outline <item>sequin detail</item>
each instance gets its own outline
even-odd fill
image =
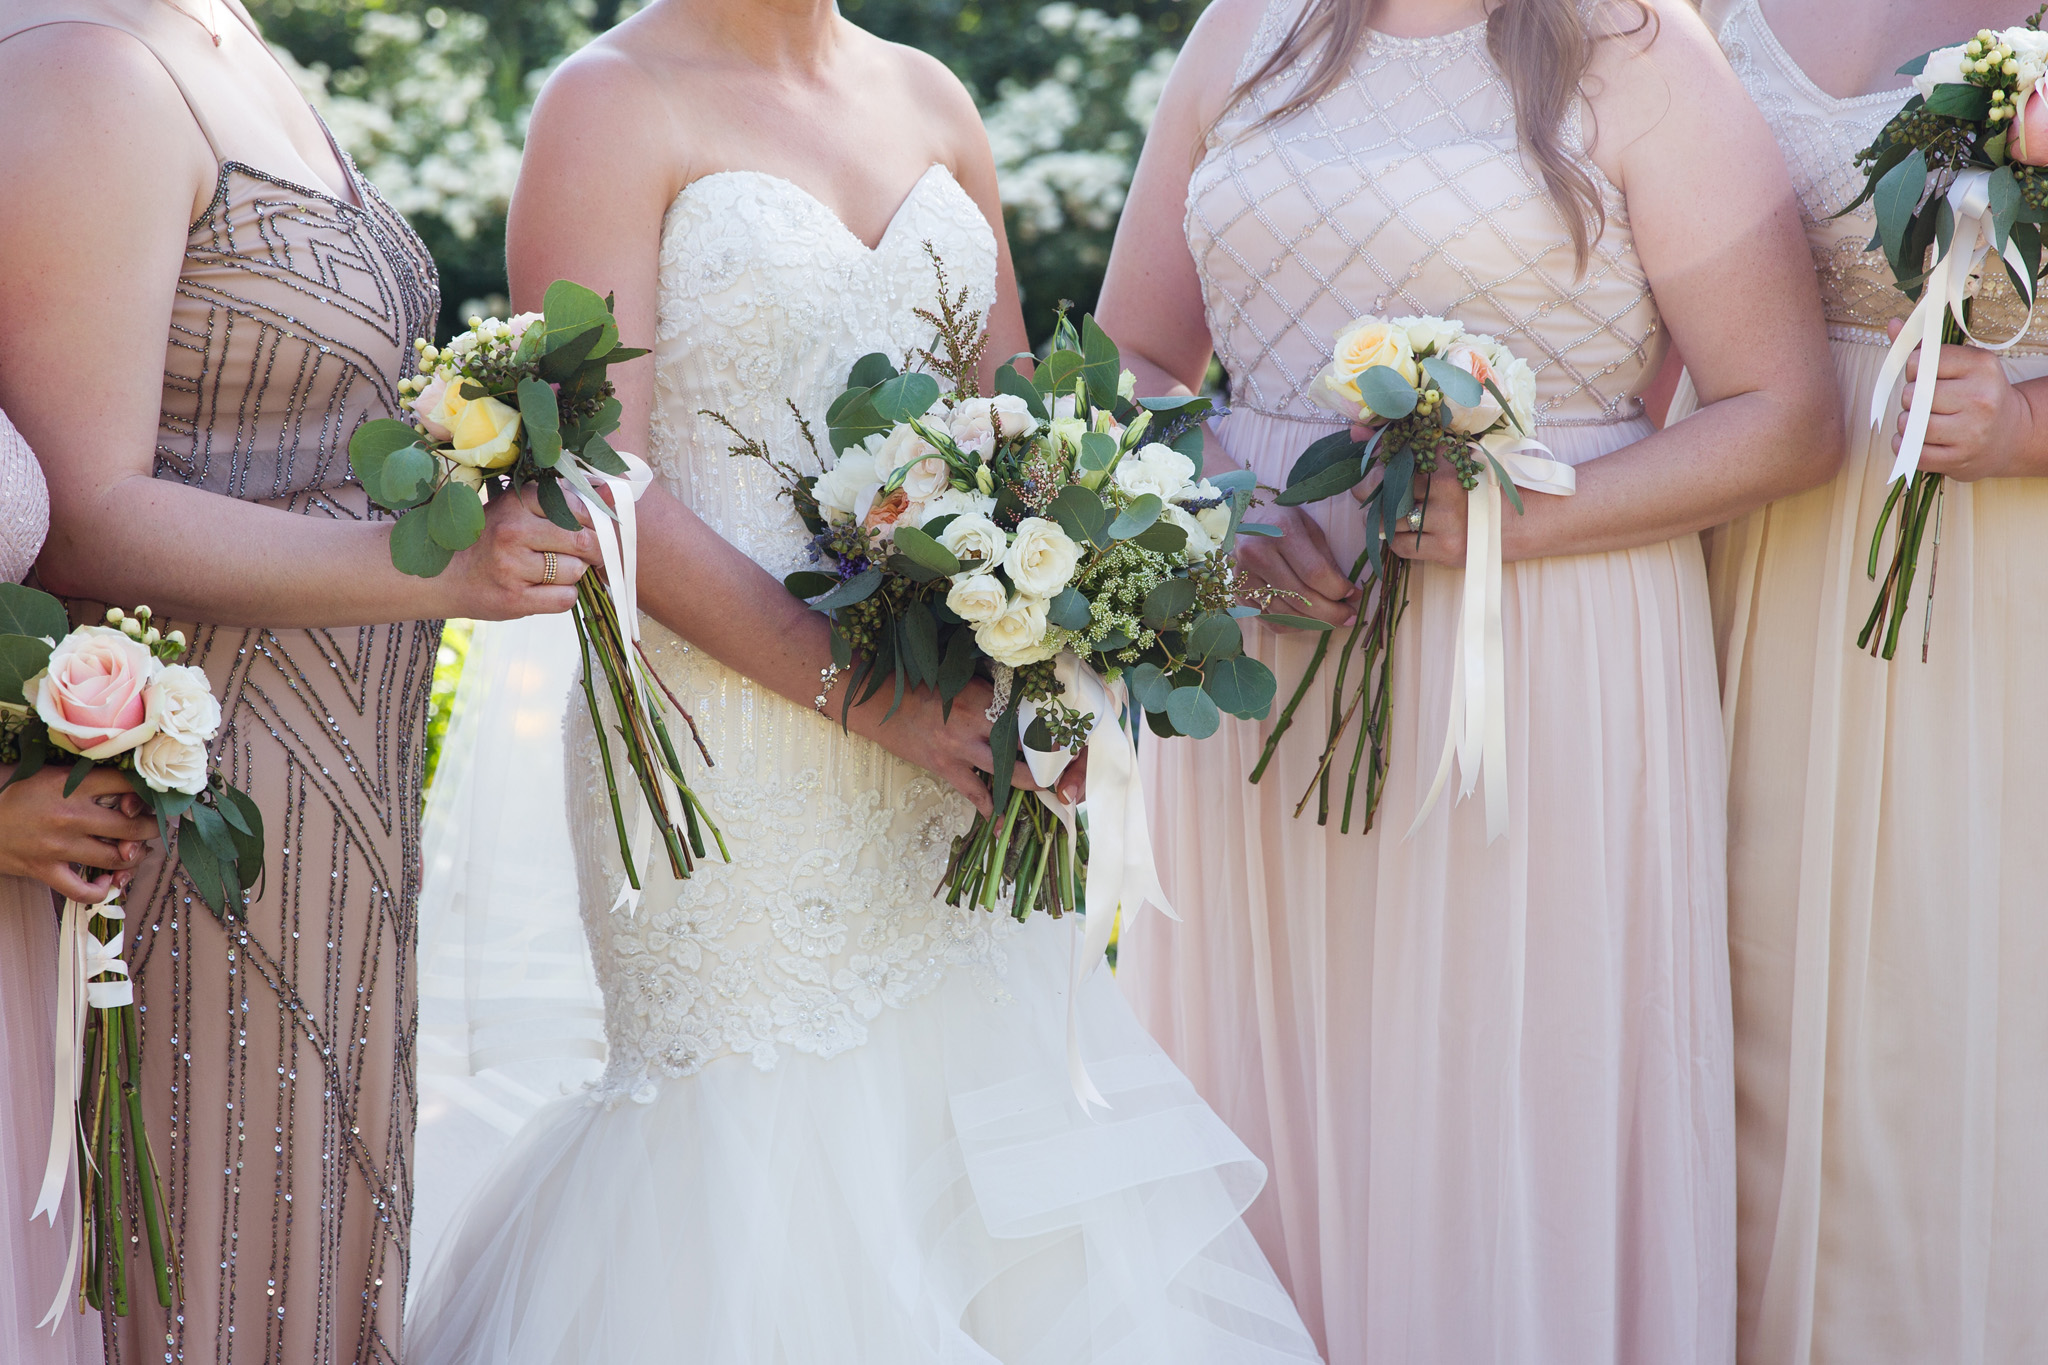
[[[1585,153],[1577,109],[1564,130],[1564,142],[1602,192],[1607,221],[1580,276],[1566,224],[1519,147],[1511,92],[1488,52],[1483,25],[1434,38],[1371,37],[1346,80],[1316,104],[1275,124],[1256,126],[1302,76],[1311,56],[1255,90],[1220,122],[1191,180],[1184,228],[1204,286],[1207,319],[1236,409],[1326,425],[1330,418],[1305,396],[1338,331],[1361,314],[1441,314],[1496,336],[1530,362],[1537,374],[1539,422],[1549,425],[1604,425],[1641,416],[1640,391],[1657,368],[1664,345],[1660,321],[1629,233],[1625,202]],[[1299,0],[1277,0],[1268,9],[1241,72],[1249,74],[1275,50]]]

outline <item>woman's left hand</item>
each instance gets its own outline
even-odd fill
[[[1412,528],[1413,517],[1398,524],[1389,536],[1389,544],[1395,553],[1408,560],[1438,563],[1462,567],[1465,563],[1469,503],[1467,493],[1447,464],[1441,465],[1430,476],[1417,475],[1414,488],[1415,508],[1422,513],[1420,532]]]
[[[1970,344],[1942,345],[1932,409],[1919,462],[1919,470],[1970,482],[1988,478],[2040,476],[2048,473],[2039,449],[2044,434],[2025,391],[2011,383],[1999,355]],[[1892,441],[1893,452],[1899,451],[1920,376],[1921,353],[1917,348],[1909,359]],[[1888,329],[1895,340],[1903,325],[1895,319]]]

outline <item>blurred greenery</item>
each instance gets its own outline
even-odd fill
[[[295,61],[305,88],[366,173],[419,230],[442,268],[445,333],[459,330],[467,313],[504,309],[503,219],[531,101],[548,72],[567,54],[640,6],[632,0],[249,0],[269,39]],[[1092,5],[981,0],[841,0],[846,17],[887,38],[923,48],[945,61],[972,90],[988,122],[1029,324],[1041,340],[1061,299],[1092,308],[1133,164],[1174,52],[1205,0],[1096,0]]]

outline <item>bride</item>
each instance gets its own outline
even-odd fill
[[[557,276],[616,292],[622,336],[655,352],[621,384],[626,447],[647,450],[658,477],[639,510],[646,645],[663,682],[694,716],[715,765],[694,775],[733,852],[681,883],[647,867],[638,908],[612,909],[623,875],[591,719],[577,691],[569,720],[568,785],[582,912],[604,1001],[609,1063],[598,1086],[537,1116],[458,1217],[421,1282],[408,1332],[409,1361],[885,1365],[968,1362],[1262,1362],[1316,1358],[1300,1321],[1239,1219],[1265,1172],[1142,1031],[1101,971],[1076,1003],[1086,1064],[1111,1108],[1087,1115],[1074,1098],[1066,1061],[1073,925],[948,907],[931,895],[971,804],[988,809],[986,684],[944,714],[926,692],[853,707],[847,734],[824,623],[776,581],[808,561],[808,538],[766,467],[734,458],[714,411],[791,459],[810,459],[785,398],[817,427],[856,358],[880,350],[898,364],[933,337],[916,313],[939,300],[933,255],[989,322],[988,370],[1025,343],[989,151],[971,99],[941,64],[845,23],[828,0],[659,0],[561,67],[536,104],[507,246],[515,299],[529,308]]]

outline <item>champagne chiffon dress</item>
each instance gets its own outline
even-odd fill
[[[64,1263],[67,1232],[76,1216],[75,1201],[67,1200],[54,1227],[45,1220],[30,1221],[44,1173],[53,1100],[53,1030],[58,939],[55,906],[51,889],[34,880],[0,875],[0,1359],[11,1365],[84,1365],[101,1360],[98,1315],[67,1314],[56,1332],[34,1330],[56,1294]],[[43,476],[33,454],[4,414],[0,414],[0,582],[19,582],[32,566],[47,531],[49,504]]]
[[[241,922],[220,922],[160,853],[139,869],[128,895],[131,968],[142,1013],[142,1109],[164,1178],[170,1228],[182,1255],[183,1303],[166,1314],[147,1290],[133,1296],[129,1317],[107,1317],[107,1360],[225,1365],[393,1365],[399,1358],[415,1101],[413,943],[419,881],[422,741],[439,621],[311,630],[159,622],[184,631],[225,712],[213,756],[222,773],[263,809],[266,869]],[[215,131],[180,84],[219,165],[216,191],[190,229],[167,339],[155,476],[308,517],[357,521],[378,517],[351,476],[346,443],[364,419],[397,416],[413,338],[431,333],[438,310],[437,274],[422,243],[336,149],[351,193],[345,198],[221,156]],[[83,5],[76,10],[153,46],[178,15]],[[0,42],[27,28],[0,20]],[[104,610],[81,602],[74,620]],[[138,1251],[129,1274],[148,1274]]]
[[[1504,575],[1511,830],[1489,846],[1481,801],[1444,802],[1407,838],[1444,743],[1462,569],[1422,565],[1396,645],[1390,782],[1371,834],[1292,815],[1315,770],[1332,705],[1328,672],[1310,693],[1260,785],[1246,783],[1271,724],[1228,722],[1212,740],[1144,746],[1160,864],[1182,923],[1145,916],[1128,929],[1119,974],[1154,1034],[1274,1174],[1248,1219],[1336,1365],[1725,1365],[1734,1327],[1734,1141],[1725,920],[1724,770],[1702,547],[1691,536],[1624,551],[1509,563]],[[1619,194],[1585,155],[1577,115],[1564,130],[1608,210],[1582,276],[1564,223],[1518,146],[1512,99],[1480,27],[1422,40],[1372,36],[1346,81],[1309,109],[1266,127],[1255,122],[1301,74],[1283,72],[1223,119],[1192,177],[1185,223],[1232,409],[1216,430],[1232,457],[1278,487],[1302,449],[1339,425],[1303,396],[1339,329],[1359,315],[1442,314],[1499,337],[1538,370],[1538,435],[1563,462],[1583,466],[1650,433],[1638,398],[1666,348]],[[1314,637],[1258,631],[1248,646],[1292,689]],[[1364,544],[1358,506],[1342,497],[1313,508],[1345,568]],[[1254,71],[1292,20],[1299,0],[1270,7],[1241,71]]]
[[[1814,86],[1774,37],[1754,0],[1741,0],[1720,30],[1725,52],[1784,146],[1815,253],[1850,435],[1846,463],[1832,483],[1765,508],[1709,536],[1709,561],[1731,757],[1730,924],[1735,991],[1741,1211],[1740,1358],[1756,1365],[1858,1365],[1882,1361],[2017,1365],[2048,1359],[2048,890],[2048,844],[2038,825],[2048,798],[2048,720],[2037,690],[2048,683],[2048,479],[1947,481],[1927,659],[1919,657],[1931,556],[1924,559],[1896,659],[1877,661],[1853,643],[1876,595],[1864,563],[1893,463],[1889,431],[1871,436],[1868,416],[1891,319],[1909,310],[1881,258],[1863,251],[1874,232],[1872,211],[1831,218],[1863,185],[1852,160],[1905,100],[1908,90],[1838,100]],[[1978,298],[1972,325],[1988,340],[2026,334],[2004,357],[2014,380],[2048,376],[2048,320],[2032,323],[1994,268]]]

